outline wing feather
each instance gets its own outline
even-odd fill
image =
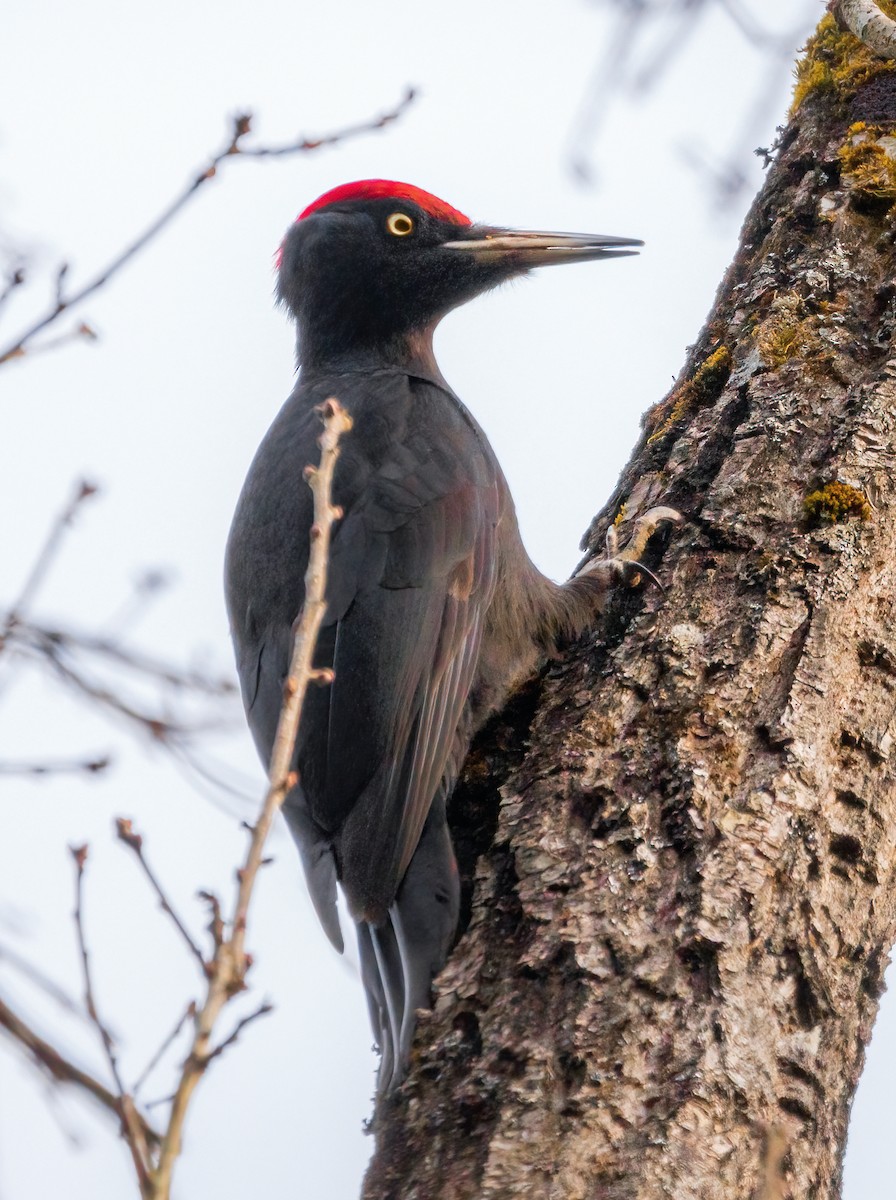
[[[357,589],[338,623],[333,666],[336,675],[329,699],[326,788],[310,800],[319,823],[333,830],[341,881],[354,916],[376,922],[384,918],[415,851],[434,796],[447,771],[474,674],[485,618],[496,584],[494,542],[500,499],[497,469],[475,427],[458,406],[447,411],[441,403],[436,430],[409,426],[409,438],[384,454],[336,536],[351,538],[355,571],[362,546],[365,568],[357,577]]]
[[[334,482],[334,501],[345,511],[332,542],[328,576],[328,609],[316,661],[335,670],[334,684],[309,694],[296,757],[305,801],[299,840],[332,849],[336,869],[355,917],[381,922],[395,898],[440,783],[457,768],[461,724],[495,583],[495,529],[505,494],[496,460],[477,426],[458,401],[436,384],[395,371],[348,374],[302,384],[281,412],[259,450],[244,489],[230,541],[228,597],[249,719],[262,757],[267,759],[279,711],[293,620],[302,596],[301,581],[307,559],[310,500],[297,475],[303,465],[314,458],[318,426],[312,406],[329,394],[337,394],[353,416],[354,429],[344,440]]]

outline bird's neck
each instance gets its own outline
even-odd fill
[[[430,379],[442,386],[446,386],[436,361],[433,346],[434,325],[427,328],[401,333],[373,344],[362,341],[351,341],[342,346],[316,344],[316,339],[299,332],[298,355],[303,374],[331,374],[385,370],[396,370]]]

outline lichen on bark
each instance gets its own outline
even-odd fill
[[[868,71],[804,91],[744,227],[740,247],[677,385],[646,429],[616,489],[586,537],[596,547],[621,510],[624,524],[655,503],[680,508],[687,522],[669,537],[660,568],[668,591],[622,589],[592,634],[547,668],[479,738],[451,806],[467,897],[464,933],[437,983],[435,1010],[421,1020],[409,1079],[375,1114],[376,1149],[364,1187],[365,1200],[734,1200],[836,1198],[848,1116],[896,930],[896,718],[896,490],[893,470],[896,427],[896,224],[890,204],[858,205],[840,154],[855,121],[871,120],[885,137],[896,127],[896,82],[890,72]],[[806,518],[805,497],[833,480],[872,502],[862,519],[820,523]],[[811,335],[773,355],[766,337],[784,295]],[[726,347],[725,378],[698,404],[675,404],[720,347]]]

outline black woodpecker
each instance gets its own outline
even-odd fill
[[[451,948],[457,925],[459,886],[445,806],[474,732],[564,639],[577,637],[592,621],[621,566],[635,558],[658,523],[678,516],[667,508],[646,513],[624,554],[595,562],[561,586],[539,573],[523,547],[508,485],[482,429],[442,377],[431,344],[436,325],[451,309],[534,267],[620,257],[642,243],[626,238],[518,231],[479,225],[426,191],[395,181],[370,180],[338,186],[307,206],[286,235],[279,256],[278,295],[298,325],[299,380],[257,451],[237,506],[227,550],[226,592],[244,704],[259,754],[266,765],[270,757],[309,551],[312,498],[302,479],[303,467],[318,460],[319,404],[334,395],[354,419],[336,468],[333,500],[344,512],[332,540],[325,619],[315,664],[334,670],[333,685],[312,689],[307,699],[295,756],[300,781],[287,797],[283,811],[299,848],[314,906],[331,943],[344,948],[335,904],[338,883],[357,927],[363,980],[381,1060],[378,1088],[385,1093],[400,1083],[407,1065],[417,1008],[429,1007],[431,983]]]

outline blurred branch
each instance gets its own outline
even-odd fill
[[[218,808],[230,815],[242,816],[245,804],[254,803],[257,797],[257,788],[254,778],[241,774],[231,763],[220,764],[211,759],[205,760],[199,750],[188,744],[168,744],[167,748],[182,776],[199,792]],[[225,797],[234,802],[227,804]]]
[[[42,1038],[0,997],[0,1028],[21,1048],[57,1083],[74,1085],[87,1093],[105,1109],[121,1120],[121,1110],[119,1098],[91,1075],[73,1064],[54,1047]],[[149,1144],[158,1144],[159,1136],[146,1120],[138,1115],[140,1135]]]
[[[0,943],[0,963],[7,963],[31,984],[55,1001],[64,1010],[72,1015],[82,1016],[82,1010],[75,1000],[57,983],[34,964],[20,955],[6,944]]]
[[[215,727],[220,727],[220,720],[207,718],[192,722],[161,712],[157,707],[141,706],[139,702],[127,698],[113,687],[90,678],[70,657],[73,649],[77,649],[77,642],[42,636],[37,626],[28,626],[28,632],[33,636],[30,640],[21,639],[24,647],[31,650],[39,660],[50,666],[64,683],[77,692],[135,725],[155,741],[167,745],[184,740]]]
[[[178,747],[186,753],[196,736],[226,726],[226,713],[206,704],[198,716],[188,716],[182,702],[193,697],[229,704],[237,689],[231,679],[194,669],[185,669],[124,646],[108,638],[76,630],[66,630],[26,621],[17,616],[7,620],[6,646],[43,667],[49,668],[69,689],[130,723],[157,743],[174,752]],[[0,774],[48,774],[65,770],[99,771],[109,764],[109,756],[80,762],[0,763]],[[167,689],[168,699],[181,701],[179,705],[129,696],[121,681],[99,678],[94,664],[98,661],[101,666],[119,669],[129,681]]]
[[[99,1016],[95,1001],[89,955],[86,943],[83,918],[83,883],[84,869],[88,855],[88,845],[70,846],[70,851],[76,867],[76,896],[74,914],[78,943],[82,965],[82,973],[85,992],[85,1005],[89,1018],[99,1032],[111,1072],[120,1093],[124,1091],[119,1072],[113,1038]]]
[[[118,820],[117,835],[135,854],[155,894],[204,974],[207,989],[201,1006],[192,1002],[172,1032],[166,1037],[130,1092],[125,1088],[113,1037],[98,1010],[84,920],[84,877],[88,846],[70,847],[76,868],[75,919],[87,1014],[100,1039],[114,1085],[114,1092],[68,1062],[0,1001],[0,1026],[56,1079],[78,1084],[118,1116],[134,1165],[143,1200],[170,1200],[172,1175],[181,1147],[184,1125],[193,1093],[211,1063],[236,1043],[245,1028],[273,1010],[268,1000],[237,1020],[230,1033],[213,1045],[218,1020],[226,1004],[244,991],[252,959],[245,947],[248,912],[260,868],[270,861],[263,852],[276,814],[298,779],[293,767],[300,716],[309,685],[329,685],[333,671],[313,667],[313,655],[326,607],[326,576],[332,527],[342,514],[332,503],[332,482],[341,436],[351,428],[350,416],[333,398],[319,408],[323,427],[320,466],[306,466],[305,476],[314,496],[314,518],[303,608],[294,626],[293,646],[269,769],[269,786],[258,819],[250,829],[250,843],[242,866],[237,872],[237,887],[231,919],[225,922],[219,900],[210,893],[199,893],[210,904],[212,952],[207,960],[172,905],[143,852],[143,840],[128,820]],[[192,1020],[192,1040],[170,1102],[167,1127],[160,1138],[138,1110],[133,1096],[173,1043],[188,1020]]]
[[[13,270],[8,276],[6,282],[0,290],[0,311],[16,289],[24,284],[26,278],[24,269],[20,267]]]
[[[182,689],[218,697],[228,697],[236,694],[237,686],[230,678],[210,675],[196,669],[181,668],[134,649],[126,648],[123,644],[108,637],[95,635],[80,631],[30,623],[27,628],[30,635],[44,643],[51,643],[56,646],[66,645],[72,649],[97,655],[176,689]]]
[[[784,35],[779,34],[764,27],[751,11],[739,0],[718,0],[718,4],[730,19],[744,38],[758,49],[767,50],[779,58],[791,58],[793,53],[793,40],[790,32]]]
[[[81,959],[87,1013],[98,1033],[117,1092],[116,1103],[122,1122],[122,1131],[131,1154],[142,1192],[146,1187],[150,1160],[145,1125],[136,1110],[132,1098],[125,1089],[118,1064],[114,1041],[108,1028],[100,1017],[96,1003],[83,919],[83,883],[84,869],[88,854],[87,844],[77,847],[69,847],[76,867],[76,895],[74,916]]]
[[[173,575],[171,571],[156,567],[145,569],[134,582],[131,593],[116,612],[104,622],[105,636],[107,641],[111,640],[112,635],[118,636],[127,628],[132,627],[143,614],[151,603],[171,584]]]
[[[30,776],[35,777],[65,774],[99,774],[111,765],[112,759],[108,754],[100,757],[70,760],[49,760],[37,762],[0,761],[0,776]]]
[[[0,634],[0,654],[5,649],[10,635],[22,621],[25,613],[37,592],[54,558],[58,552],[64,535],[73,522],[76,512],[85,500],[97,493],[97,487],[83,479],[76,487],[71,498],[51,524],[50,530],[18,597],[6,614]]]
[[[30,619],[28,614],[82,502],[97,492],[95,486],[82,480],[54,520],[19,595],[5,615],[0,611],[0,651],[48,669],[70,690],[125,721],[171,754],[179,768],[188,768],[192,782],[211,780],[216,803],[219,789],[247,798],[229,779],[233,769],[204,767],[195,744],[198,736],[226,727],[232,701],[238,690],[230,675],[167,662],[152,654],[127,646],[120,639],[120,631],[168,583],[168,576],[160,570],[147,571],[136,584],[133,594],[110,622],[116,633],[109,634],[109,621],[100,633],[51,625]],[[0,760],[0,776],[36,777],[68,773],[98,774],[111,764],[110,754],[78,758],[26,760]],[[8,670],[3,685],[15,678]],[[149,687],[153,697],[144,695]]]
[[[737,30],[738,34],[762,56],[763,76],[757,82],[745,116],[737,124],[742,127],[726,151],[708,153],[686,144],[682,155],[690,167],[697,169],[719,208],[727,208],[737,202],[748,182],[743,165],[768,119],[769,104],[774,103],[777,81],[789,68],[795,48],[817,19],[818,0],[804,0],[804,17],[793,17],[794,24],[781,33],[763,24],[742,0],[602,0],[602,6],[614,12],[605,50],[595,68],[569,135],[571,170],[583,183],[594,183],[593,159],[603,131],[612,118],[613,104],[625,99],[643,100],[681,58],[687,42],[695,35],[701,21],[714,10],[723,13]]]
[[[290,143],[276,147],[246,147],[243,140],[251,133],[252,114],[240,114],[233,118],[230,137],[227,143],[147,228],[85,284],[71,292],[66,292],[65,284],[68,267],[65,263],[58,269],[54,301],[49,310],[0,351],[0,365],[47,347],[30,345],[34,338],[69,311],[99,290],[136,255],[157,237],[188,203],[201,187],[216,176],[219,167],[229,158],[245,158],[278,157],[309,152],[339,143],[349,138],[381,129],[399,118],[414,99],[414,89],[409,89],[394,108],[374,118],[316,138],[302,137]]]
[[[409,87],[400,101],[394,108],[375,118],[346,127],[341,130],[319,138],[310,138],[302,137],[278,147],[241,147],[232,151],[247,157],[277,157],[312,151],[321,148],[335,145],[345,140],[370,132],[377,131],[398,120],[416,97],[415,88]]]
[[[78,341],[96,342],[100,338],[95,329],[84,320],[72,326],[69,330],[52,337],[48,338],[37,345],[31,346],[28,351],[30,356],[42,355]],[[0,360],[1,366],[5,360]]]
[[[312,667],[313,652],[326,607],[325,588],[331,528],[342,512],[331,504],[331,488],[340,436],[351,428],[351,420],[338,402],[330,399],[322,407],[321,466],[306,468],[306,476],[314,497],[314,520],[309,561],[305,579],[305,601],[295,628],[291,660],[284,688],[284,698],[269,767],[270,785],[252,835],[245,863],[238,873],[237,895],[228,937],[216,913],[217,903],[212,897],[215,952],[210,965],[207,995],[196,1019],[191,1050],[184,1063],[153,1175],[152,1200],[169,1200],[174,1165],[180,1153],[183,1128],[192,1094],[209,1064],[238,1035],[245,1021],[216,1049],[211,1044],[213,1030],[225,1004],[245,988],[245,976],[252,961],[244,949],[248,911],[267,836],[285,797],[297,781],[292,765],[301,712],[308,686],[313,683],[329,684],[333,673]],[[265,1010],[264,1004],[250,1019],[262,1016]]]
[[[191,954],[197,961],[204,977],[208,977],[209,967],[201,951],[184,923],[178,915],[143,853],[143,837],[135,832],[131,820],[118,818],[116,822],[117,838],[134,852],[141,868],[157,897],[163,911],[168,914]]]
[[[196,1011],[195,1001],[190,1001],[181,1017],[171,1031],[162,1042],[134,1083],[133,1094],[135,1098],[147,1080],[158,1065],[166,1052],[174,1043],[189,1019],[195,1017]]]
[[[206,1065],[222,1054],[237,1041],[243,1030],[250,1024],[273,1011],[273,1005],[265,1000],[257,1009],[240,1019],[230,1034],[213,1049],[208,1052]]]

